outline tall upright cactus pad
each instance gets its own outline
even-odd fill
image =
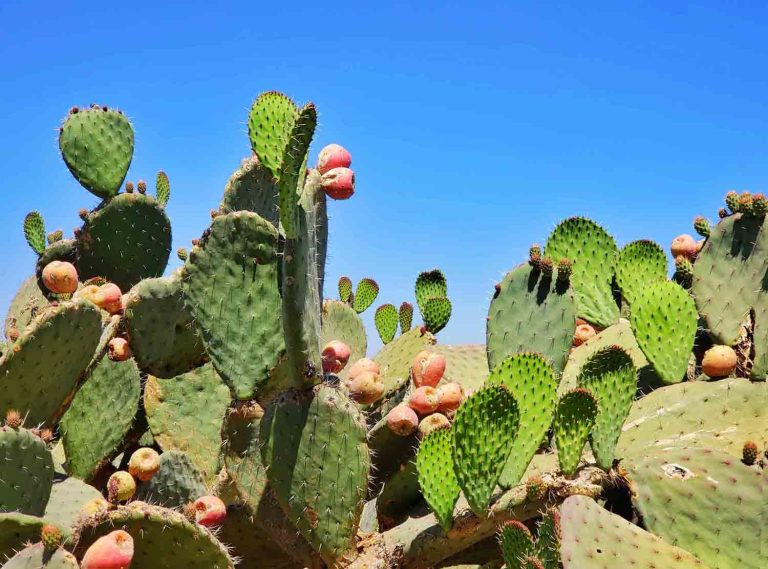
[[[518,429],[502,474],[498,482],[502,487],[509,488],[519,483],[532,458],[551,425],[556,405],[557,382],[551,366],[543,357],[534,353],[521,353],[505,359],[492,370],[486,382],[490,385],[501,385],[507,388],[513,395],[517,404],[519,415]]]
[[[693,299],[682,287],[671,281],[658,281],[650,284],[642,289],[632,307],[631,320],[632,329],[639,345],[662,381],[666,383],[676,383],[682,380],[686,372],[697,329],[698,317]]]
[[[320,340],[320,345],[323,346],[333,340],[338,340],[349,346],[351,353],[348,365],[337,375],[345,380],[349,369],[354,362],[366,356],[367,346],[367,338],[365,328],[358,314],[346,303],[333,300],[324,300],[323,305],[322,324]]]
[[[84,188],[100,198],[109,198],[117,194],[126,175],[132,160],[134,147],[134,135],[132,126],[122,112],[97,106],[86,109],[71,110],[60,129],[59,138],[59,146],[63,159],[72,174]]]
[[[499,544],[505,563],[507,569],[524,569],[526,558],[530,556],[534,551],[534,540],[530,531],[524,524],[517,520],[512,520],[503,524],[499,530],[498,535]]]
[[[692,290],[698,309],[710,332],[718,343],[735,345],[742,336],[742,327],[748,323],[751,310],[754,314],[753,345],[754,353],[751,374],[754,379],[765,379],[768,375],[768,281],[766,277],[766,257],[768,253],[768,233],[765,228],[765,218],[747,214],[736,214],[723,219],[711,230],[711,234],[700,253],[695,264]]]
[[[233,173],[226,185],[219,209],[223,213],[229,213],[237,211],[251,211],[271,222],[276,228],[279,223],[279,215],[278,192],[276,181],[270,169],[263,165],[255,155],[243,160],[238,170]]]
[[[156,192],[156,200],[160,206],[164,208],[167,204],[170,198],[170,193],[171,191],[169,178],[165,172],[159,171],[156,176],[155,190]]]
[[[136,193],[124,193],[104,202],[87,217],[77,239],[77,264],[80,278],[102,277],[118,285],[125,292],[142,279],[163,275],[171,252],[171,225],[166,213],[153,197]]]
[[[162,379],[148,376],[144,391],[144,406],[149,426],[155,441],[164,451],[178,450],[187,453],[194,463],[202,472],[207,481],[212,481],[218,472],[222,425],[230,399],[230,392],[210,363],[201,367],[171,379]]]
[[[44,220],[41,214],[36,211],[32,211],[25,216],[23,224],[23,230],[26,240],[29,245],[38,255],[42,254],[46,246],[46,233]]]
[[[416,280],[415,287],[415,294],[418,306],[423,315],[425,303],[428,299],[438,297],[447,297],[447,281],[444,274],[438,268],[430,271],[426,271],[419,274]]]
[[[586,389],[578,388],[565,394],[559,401],[553,427],[555,441],[560,469],[564,475],[571,476],[576,470],[581,459],[582,453],[598,414],[598,403],[594,396]]]
[[[375,312],[374,321],[376,329],[383,344],[387,344],[393,340],[397,330],[398,324],[398,312],[394,305],[390,304],[385,304],[378,307]]]
[[[285,150],[289,142],[294,124],[298,116],[298,108],[289,98],[278,92],[272,91],[261,94],[254,102],[248,115],[248,128],[252,149],[260,161],[271,173],[273,178],[278,178]]]
[[[379,293],[379,285],[373,278],[363,278],[357,285],[353,298],[353,308],[357,313],[361,313],[368,309],[375,301]]]
[[[333,566],[340,558],[353,550],[364,499],[366,495],[370,466],[364,418],[354,403],[336,388],[321,384],[313,390],[302,392],[287,392],[268,407],[261,426],[262,453],[269,481],[281,505],[303,536],[329,565]]]
[[[5,426],[0,428],[0,487],[0,512],[17,512],[30,515],[41,516],[44,512],[50,495],[54,472],[52,457],[44,442],[37,436],[24,428],[15,429]]]
[[[437,518],[444,531],[448,532],[451,528],[454,508],[460,493],[460,487],[454,471],[452,458],[453,434],[450,429],[439,429],[430,433],[421,441],[416,459],[416,466],[418,474],[418,482],[423,496],[430,508]]]
[[[492,493],[498,482],[510,454],[513,442],[517,434],[519,422],[518,405],[510,391],[502,386],[496,385],[486,387],[476,392],[464,402],[457,413],[453,426],[453,460],[456,477],[473,512],[480,517],[485,517]]]
[[[350,278],[346,276],[343,276],[339,278],[337,287],[340,301],[346,303],[350,303],[352,296],[352,282]]]
[[[256,214],[249,212],[236,212],[216,217],[198,246],[193,248],[186,264],[183,288],[185,303],[200,330],[204,344],[216,369],[238,399],[250,399],[269,377],[270,370],[274,368],[284,347],[283,333],[280,312],[281,303],[278,281],[277,231],[273,225]]]
[[[413,320],[413,305],[407,302],[402,302],[399,308],[398,312],[401,334],[408,332],[411,328]]]
[[[48,309],[38,316],[21,335],[12,349],[0,361],[0,415],[4,415],[9,409],[17,409],[26,419],[28,424],[44,423],[52,426],[66,410],[90,361],[101,334],[101,312],[89,301],[75,300]]]
[[[200,365],[207,357],[205,350],[189,309],[184,304],[182,293],[182,283],[179,274],[168,277],[144,279],[129,291],[124,309],[125,325],[131,340],[131,346],[136,362],[144,372],[163,378],[171,378],[186,372]]]
[[[31,545],[20,551],[10,559],[3,565],[3,569],[79,569],[78,563],[75,557],[70,553],[64,549],[60,548],[51,553],[47,552],[42,542],[37,544]]]
[[[6,317],[4,330],[6,338],[10,338],[10,335],[14,330],[19,332],[23,331],[39,312],[48,305],[48,301],[41,292],[34,276],[31,276],[24,280],[12,301]]]
[[[616,281],[624,298],[631,304],[633,303],[642,289],[650,283],[667,280],[667,260],[663,249],[653,241],[641,240],[629,243],[621,249],[616,267]]]
[[[268,482],[264,465],[262,459],[259,433],[264,410],[255,403],[247,403],[236,409],[231,410],[227,416],[222,431],[222,438],[224,443],[222,447],[222,456],[225,468],[238,495],[252,510],[257,511],[260,507],[267,491]]]
[[[572,290],[568,285],[546,276],[542,272],[526,263],[509,272],[498,286],[489,308],[486,333],[489,368],[493,368],[510,355],[522,352],[536,352],[545,357],[558,374],[563,370],[571,345],[576,322],[577,306]]]
[[[589,497],[576,495],[567,498],[560,508],[562,537],[561,546],[563,569],[608,569],[619,566],[626,566],[635,569],[654,569],[663,567],[673,569],[709,569],[703,563],[691,554],[643,530],[623,518],[604,509]]]
[[[768,551],[761,549],[767,536],[762,516],[766,501],[766,486],[760,470],[747,467],[724,452],[705,449],[669,449],[652,453],[644,460],[635,461],[627,468],[633,491],[633,500],[643,519],[644,527],[668,542],[689,551],[711,567],[722,569],[760,569],[768,566]]]
[[[625,420],[631,408],[637,385],[637,373],[630,355],[617,345],[600,350],[586,362],[578,379],[579,386],[585,388],[595,396],[598,406],[596,418],[590,436],[590,442],[597,464],[606,470],[612,468],[615,455],[615,449]]]
[[[422,311],[422,315],[426,329],[432,334],[436,334],[446,326],[450,318],[452,311],[452,306],[450,300],[445,297],[432,297],[425,301]]]
[[[202,472],[197,468],[192,460],[185,452],[174,451],[164,452],[160,457],[160,467],[156,474],[147,482],[141,483],[137,490],[135,499],[172,508],[180,508],[202,496],[207,494],[206,483]]]
[[[116,455],[125,436],[132,424],[139,407],[141,380],[138,369],[134,361],[130,359],[122,362],[114,362],[104,356],[74,398],[70,407],[61,419],[62,438],[67,459],[67,469],[70,474],[85,480],[90,480],[105,463]]]
[[[51,262],[56,261],[68,262],[73,264],[77,264],[77,244],[75,240],[69,239],[65,239],[60,241],[55,242],[47,247],[39,257],[35,266],[35,271],[39,288],[42,294],[50,299],[55,299],[56,295],[48,290],[44,284],[42,278],[42,273],[45,267]]]

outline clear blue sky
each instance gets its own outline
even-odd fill
[[[360,3],[321,3],[197,2],[40,2],[0,1],[0,166],[4,199],[1,218],[6,234],[0,304],[6,307],[21,280],[33,270],[34,256],[22,238],[21,221],[27,210],[40,209],[50,229],[63,228],[68,233],[79,224],[78,208],[95,206],[97,200],[75,182],[59,157],[55,129],[71,105],[97,102],[121,108],[133,119],[137,147],[129,179],[151,179],[159,168],[169,172],[173,194],[168,208],[173,223],[174,247],[185,246],[205,228],[230,174],[250,151],[244,124],[250,102],[260,91],[274,89],[319,106],[321,122],[313,155],[325,144],[338,141],[352,151],[358,191],[351,201],[333,203],[327,295],[335,294],[335,280],[342,274],[375,277],[381,285],[380,303],[413,300],[413,279],[422,270],[440,266],[447,275],[455,314],[440,338],[451,343],[484,341],[485,317],[494,282],[524,258],[530,243],[543,240],[559,219],[581,213],[607,226],[621,245],[638,238],[652,238],[666,246],[677,233],[692,232],[691,219],[700,212],[714,218],[726,189],[768,190],[768,8],[764,2],[636,2]]]

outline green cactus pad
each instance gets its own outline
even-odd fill
[[[260,508],[266,492],[268,482],[264,465],[261,456],[261,451],[259,435],[263,410],[257,404],[246,404],[239,410],[234,410],[227,415],[222,432],[222,438],[224,442],[222,455],[225,467],[238,495],[252,510],[256,511]]]
[[[207,357],[201,340],[190,313],[183,301],[181,279],[176,275],[170,277],[144,279],[129,291],[124,311],[126,329],[130,337],[130,343],[137,363],[143,372],[164,378],[171,378],[186,372],[200,365]]]
[[[571,476],[576,470],[580,462],[583,450],[597,417],[598,405],[596,398],[587,390],[579,388],[565,394],[559,401],[553,425],[554,436],[558,454],[560,469],[564,475]]]
[[[157,172],[155,188],[156,190],[156,200],[161,207],[165,208],[170,198],[170,182],[166,173],[162,171]]]
[[[446,326],[450,318],[452,310],[451,304],[448,298],[444,297],[432,297],[425,300],[422,310],[422,314],[426,328],[431,334],[436,334]]]
[[[751,376],[756,379],[765,379],[768,375],[768,296],[768,282],[765,277],[766,257],[768,253],[768,232],[763,218],[745,214],[737,214],[722,220],[711,230],[711,234],[695,262],[692,290],[699,312],[716,343],[734,346],[740,339],[745,325],[749,321],[750,311],[754,311],[753,347],[754,352]]]
[[[42,254],[46,247],[46,233],[44,220],[41,214],[37,211],[32,211],[25,216],[23,224],[23,230],[26,240],[29,245],[38,255]]]
[[[355,539],[367,489],[370,466],[369,452],[366,442],[365,420],[355,404],[336,388],[321,385],[309,392],[287,392],[268,407],[261,426],[262,454],[270,483],[282,507],[304,537],[331,567],[340,558],[354,549]]]
[[[137,489],[135,499],[172,508],[180,508],[202,496],[207,495],[207,490],[204,477],[187,454],[179,451],[171,451],[163,453],[160,457],[160,467],[156,474],[147,482],[141,483]]]
[[[490,499],[508,460],[518,430],[519,416],[518,405],[510,391],[504,387],[497,385],[483,388],[466,399],[457,412],[453,427],[453,460],[456,477],[473,512],[480,517],[485,517]]]
[[[571,496],[561,505],[561,554],[564,569],[608,569],[620,566],[626,566],[635,569],[658,569],[662,568],[687,569],[708,569],[705,565],[689,553],[641,529],[617,515],[611,513],[601,507],[591,498],[584,496]]]
[[[122,506],[108,512],[96,514],[84,520],[77,530],[75,555],[80,557],[95,540],[117,529],[124,529],[134,538],[134,557],[130,565],[130,569],[175,569],[182,567],[189,569],[234,569],[234,563],[228,554],[226,549],[209,530],[186,520],[182,514],[163,508],[140,503],[134,503],[128,506]]]
[[[637,373],[630,355],[618,346],[610,346],[595,353],[584,365],[578,379],[579,386],[589,390],[596,399],[598,407],[596,420],[591,432],[590,442],[597,464],[605,470],[612,468],[615,455],[615,450],[625,419],[630,411],[637,387]]]
[[[415,287],[415,294],[418,307],[422,314],[424,314],[425,305],[428,299],[436,297],[447,297],[447,281],[443,273],[438,268],[430,271],[426,271],[419,274],[416,280]]]
[[[7,427],[0,427],[0,485],[0,512],[11,512],[15,511],[25,514],[39,516],[43,514],[50,495],[54,472],[52,455],[40,438],[24,428],[14,429]]]
[[[644,526],[667,542],[685,549],[710,566],[722,569],[761,569],[768,566],[768,550],[761,556],[761,546],[765,546],[765,536],[762,515],[766,502],[766,489],[760,471],[744,465],[726,453],[704,449],[671,449],[657,452],[628,466],[628,476],[632,484],[634,504],[642,516]]]
[[[90,361],[101,335],[101,321],[100,312],[92,303],[82,300],[74,300],[47,309],[35,319],[21,335],[12,349],[0,361],[0,415],[4,416],[9,409],[16,409],[25,416],[28,424],[43,423],[51,427],[66,410]]]
[[[278,188],[272,173],[268,168],[259,162],[258,158],[252,156],[243,160],[238,170],[233,173],[226,185],[219,209],[220,213],[229,213],[237,211],[251,211],[258,214],[277,227],[279,222]]]
[[[392,342],[383,347],[373,359],[380,367],[381,379],[385,386],[385,394],[389,394],[404,384],[410,376],[411,365],[417,354],[435,344],[435,337],[428,333],[422,333],[417,327],[400,336]]]
[[[489,372],[485,346],[480,344],[468,344],[458,345],[438,344],[430,350],[445,357],[446,361],[446,369],[441,383],[460,383],[466,392],[473,392],[483,386],[488,378]]]
[[[408,332],[411,328],[413,320],[413,314],[414,312],[413,305],[407,302],[403,302],[400,306],[398,312],[401,334]]]
[[[507,274],[499,285],[489,308],[486,334],[489,368],[493,368],[506,358],[520,352],[537,352],[546,358],[557,373],[561,372],[568,356],[576,324],[577,307],[572,290],[555,279],[544,277],[541,272],[525,263]]]
[[[500,528],[497,536],[499,544],[505,563],[507,569],[523,569],[525,566],[525,559],[531,555],[534,551],[534,542],[532,534],[525,525],[515,519],[504,524]]]
[[[77,264],[81,281],[93,277],[102,277],[116,284],[125,292],[144,278],[159,277],[165,270],[171,251],[171,224],[163,208],[150,196],[134,193],[125,193],[104,202],[88,216],[77,239]]]
[[[538,524],[538,537],[536,545],[536,554],[540,558],[545,569],[561,569],[560,544],[561,535],[560,524],[560,511],[556,508],[552,508],[544,512],[541,519]]]
[[[16,512],[9,513],[0,513],[0,561],[4,561],[12,556],[18,551],[24,548],[28,544],[39,540],[42,527],[49,522],[39,517],[27,515]]]
[[[218,472],[219,460],[219,448],[221,444],[221,428],[230,400],[230,392],[210,363],[201,367],[171,379],[159,379],[152,376],[148,377],[144,391],[144,406],[149,426],[155,441],[164,451],[178,450],[186,453],[203,474],[206,480],[212,481]]]
[[[31,545],[20,551],[5,563],[2,567],[4,569],[79,569],[78,562],[72,554],[61,548],[57,549],[51,554],[45,551],[43,543],[38,543]]]
[[[453,444],[453,434],[450,429],[439,429],[430,433],[421,441],[416,459],[416,467],[418,474],[418,482],[423,496],[430,508],[437,518],[444,531],[448,532],[451,528],[454,508],[460,493],[460,487],[453,468],[452,450]]]
[[[134,147],[134,138],[133,129],[127,118],[121,112],[103,107],[94,106],[88,109],[82,109],[77,112],[70,112],[63,124],[59,136],[59,147],[63,158],[71,173],[83,187],[100,198],[108,198],[117,194],[125,177],[132,160]]]
[[[351,353],[348,365],[338,374],[341,379],[346,379],[349,370],[356,361],[366,356],[367,346],[367,340],[365,328],[358,314],[347,304],[341,301],[325,300],[323,306],[322,326],[320,340],[321,347],[333,340],[338,340],[346,344],[350,349]]]
[[[48,301],[42,294],[34,276],[30,276],[23,282],[12,301],[7,314],[5,322],[5,335],[7,339],[12,330],[22,332],[41,310],[48,305]]]
[[[509,488],[519,483],[521,478],[551,425],[557,401],[557,382],[551,366],[540,355],[532,353],[522,353],[509,357],[498,364],[489,375],[487,381],[488,385],[501,385],[507,388],[515,398],[519,414],[519,424],[509,457],[499,480],[499,485],[505,488]]]
[[[611,286],[618,255],[618,251],[613,237],[595,222],[585,218],[574,217],[561,222],[550,235],[545,246],[545,254],[555,262],[567,257],[573,264],[571,282],[576,295],[579,315],[587,321],[600,326],[606,327],[616,322],[619,316],[619,311],[613,296]]]
[[[44,517],[49,522],[66,529],[66,534],[69,530],[81,516],[83,507],[89,502],[95,499],[102,498],[102,494],[95,488],[73,477],[62,479],[55,479],[52,486],[50,498],[46,507]]]
[[[62,418],[61,423],[62,438],[67,459],[67,469],[70,474],[84,480],[90,480],[104,464],[117,454],[138,410],[141,390],[141,380],[137,366],[132,359],[121,362],[116,362],[104,357],[94,369],[74,398],[71,405]]]
[[[45,267],[51,262],[56,261],[68,262],[77,265],[76,241],[68,239],[53,243],[47,247],[37,260],[35,268],[37,281],[39,289],[44,296],[52,300],[56,299],[57,295],[49,291],[45,286],[42,279],[42,273]],[[82,281],[82,275],[79,275]]]
[[[394,305],[390,304],[384,304],[377,308],[374,317],[374,323],[380,338],[383,344],[388,344],[393,340],[396,333],[398,325],[398,312]]]
[[[269,379],[269,372],[275,366],[284,347],[280,311],[281,302],[278,283],[277,232],[273,225],[256,214],[248,212],[238,212],[216,217],[200,245],[192,250],[185,266],[186,277],[183,284],[185,303],[201,332],[204,344],[216,369],[238,399],[252,398],[259,386]]]
[[[642,289],[650,283],[667,280],[667,261],[666,256],[662,248],[654,242],[646,240],[641,240],[629,243],[621,249],[616,267],[616,281],[624,298],[631,304],[633,303]]]
[[[261,162],[268,168],[274,178],[279,177],[285,151],[290,140],[291,134],[299,112],[297,106],[287,97],[281,93],[272,91],[261,94],[254,102],[249,113],[248,122],[249,137],[253,151]]]
[[[660,379],[666,383],[676,383],[682,380],[686,373],[696,334],[698,318],[693,299],[682,287],[670,280],[650,283],[640,291],[632,308],[631,325],[639,346],[653,366]]]
[[[368,309],[375,301],[379,293],[379,286],[377,282],[370,278],[363,278],[358,284],[354,294],[353,307],[357,313],[361,313]]]
[[[339,278],[337,287],[340,301],[345,303],[349,303],[351,299],[352,295],[352,282],[350,278],[345,276]]]

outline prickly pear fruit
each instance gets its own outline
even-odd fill
[[[321,175],[335,168],[350,168],[352,160],[351,155],[344,147],[337,144],[329,144],[320,151],[317,165],[317,169]]]
[[[80,511],[80,515],[85,517],[90,516],[94,514],[104,512],[108,510],[110,506],[108,501],[101,497],[97,497],[87,502],[81,507]]]
[[[426,351],[422,351],[415,357],[411,367],[411,372],[413,383],[417,388],[424,386],[436,387],[442,378],[446,368],[446,360],[444,356]]]
[[[596,335],[594,327],[589,324],[581,324],[576,327],[574,334],[573,341],[573,346],[579,346],[588,340]]]
[[[160,465],[160,455],[152,448],[144,447],[137,450],[131,455],[128,466],[130,475],[142,482],[148,481],[158,472]]]
[[[374,361],[368,358],[361,358],[353,364],[348,373],[348,377],[351,381],[358,375],[363,372],[371,372],[377,375],[380,375],[380,369],[378,364]]]
[[[76,297],[83,298],[91,302],[100,308],[112,314],[116,314],[122,311],[123,301],[121,292],[118,286],[112,283],[107,283],[100,286],[93,284],[84,286],[76,292]]]
[[[123,338],[117,337],[110,340],[108,344],[108,356],[111,361],[125,361],[134,355],[127,340]]]
[[[62,531],[57,527],[50,524],[45,524],[41,529],[41,541],[43,544],[45,551],[52,552],[59,548],[62,542]]]
[[[692,236],[686,234],[682,234],[673,239],[671,246],[672,257],[675,258],[682,256],[690,260],[695,257],[698,251],[698,246]]]
[[[347,385],[350,397],[355,401],[361,404],[367,405],[376,402],[383,396],[385,388],[378,374],[370,371],[364,371],[357,374],[354,378],[347,381]]]
[[[77,291],[78,281],[78,276],[76,268],[71,263],[62,261],[53,261],[45,266],[42,273],[42,279],[45,286],[50,292],[58,294],[69,294]]]
[[[81,569],[128,569],[133,559],[134,553],[134,544],[133,539],[126,531],[120,530],[116,530],[96,540],[87,550],[81,563]]]
[[[419,436],[423,438],[431,432],[436,430],[450,427],[450,421],[446,416],[440,413],[434,413],[422,419],[418,427]]]
[[[438,392],[434,387],[428,386],[422,386],[413,391],[409,399],[409,406],[420,415],[427,415],[436,411],[438,407]]]
[[[394,433],[400,436],[409,436],[418,429],[419,421],[417,414],[411,407],[406,404],[400,403],[388,412],[386,419],[388,426]]]
[[[334,168],[322,175],[321,182],[321,186],[324,192],[331,198],[337,200],[344,200],[349,198],[354,194],[355,178],[354,172],[348,168]]]
[[[327,343],[322,350],[322,361],[323,371],[327,373],[339,373],[347,364],[351,354],[349,346],[339,340],[334,340]]]
[[[128,472],[122,471],[117,471],[110,476],[107,483],[108,497],[110,502],[115,503],[129,501],[135,493],[136,489],[136,483],[134,479]]]
[[[437,412],[449,415],[456,411],[461,404],[464,398],[464,391],[462,386],[457,383],[447,383],[437,388],[438,405]]]
[[[195,519],[198,524],[207,527],[214,527],[220,525],[226,517],[227,511],[226,506],[222,500],[218,497],[209,495],[198,498],[194,503],[195,511]]]
[[[735,352],[731,347],[723,345],[716,345],[709,349],[704,355],[702,362],[702,369],[703,373],[712,378],[728,377],[734,370],[737,364],[737,356]]]

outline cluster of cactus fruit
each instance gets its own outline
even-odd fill
[[[413,304],[382,304],[373,318],[384,347],[370,359],[360,314],[374,303],[380,289],[373,279],[339,279],[339,300],[323,299],[328,228],[326,198],[349,199],[355,191],[350,153],[336,144],[322,149],[315,168],[306,167],[318,114],[311,103],[300,108],[282,94],[268,91],[256,99],[247,118],[252,153],[235,171],[205,233],[179,254],[183,266],[166,276],[172,232],[165,208],[170,196],[169,177],[158,173],[154,198],[144,182],[124,183],[133,155],[133,128],[122,113],[105,107],[73,108],[60,129],[60,149],[66,165],[80,184],[103,200],[67,240],[59,230],[47,235],[41,214],[33,211],[24,221],[24,234],[37,256],[35,273],[24,282],[8,311],[0,370],[0,561],[4,569],[35,567],[96,569],[215,568],[409,568],[606,569],[612,567],[742,569],[768,566],[768,205],[761,195],[729,193],[716,225],[698,217],[693,225],[704,241],[681,235],[671,243],[676,272],[670,280],[666,253],[653,241],[635,241],[619,249],[607,230],[585,217],[565,220],[496,286],[488,313],[486,345],[442,345],[434,337],[451,318],[446,279],[439,270],[424,272],[416,280],[415,297],[424,325],[413,326]]]

